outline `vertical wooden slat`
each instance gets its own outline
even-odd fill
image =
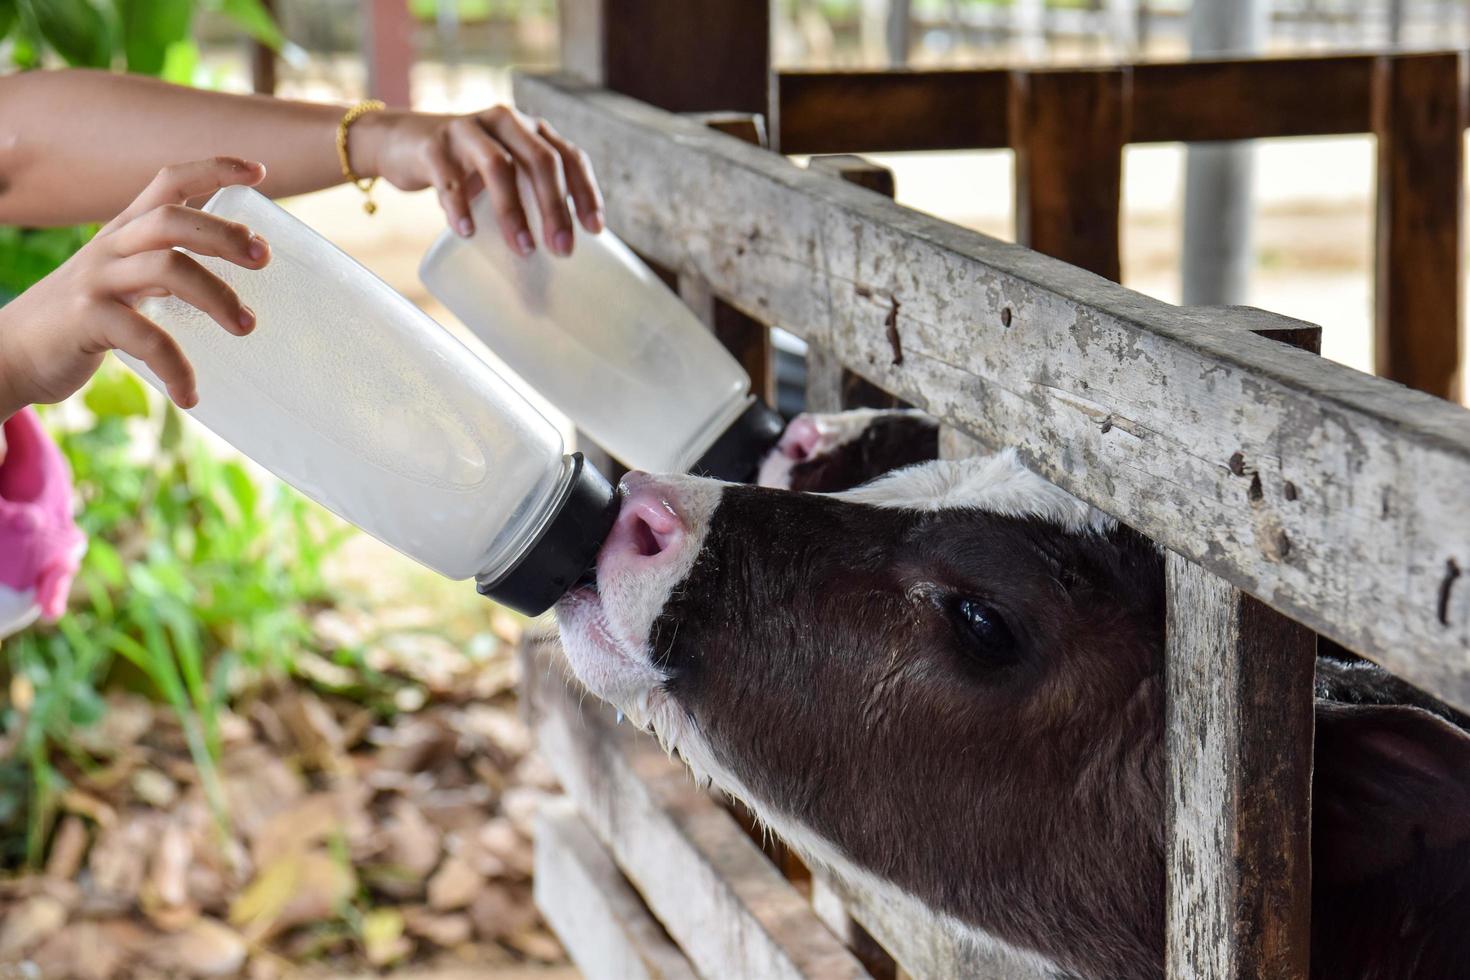
[[[686,303],[736,358],[751,378],[751,391],[768,405],[775,405],[776,386],[774,352],[768,327],[714,296],[706,282],[696,276],[681,272],[678,278],[678,292]],[[756,145],[764,145],[766,134],[763,117],[752,113],[715,112],[698,114],[697,118],[711,128]]]
[[[1377,137],[1376,332],[1375,367],[1378,374],[1441,397],[1458,398],[1461,390],[1462,314],[1463,132],[1466,120],[1464,54],[1451,52],[1384,56],[1377,59],[1373,90],[1373,127]]]
[[[810,411],[831,412],[855,408],[887,408],[902,407],[906,403],[844,367],[829,352],[818,347],[809,347],[807,358],[807,407]],[[895,197],[895,178],[891,169],[852,154],[814,155],[808,163],[809,169],[830,174],[890,198]]]
[[[409,108],[411,104],[410,74],[414,58],[414,21],[408,9],[407,0],[368,0],[365,42],[367,54],[369,93],[394,108]]]
[[[276,53],[269,46],[253,39],[250,43],[251,63],[252,91],[257,94],[274,95],[277,87],[277,70]],[[277,0],[261,0],[262,7],[272,16],[276,16]]]
[[[558,3],[561,28],[563,68],[603,86],[671,111],[732,110],[754,113],[767,113],[770,83],[770,4],[753,0],[562,0]]]
[[[1167,965],[1170,978],[1305,978],[1308,972],[1310,917],[1310,790],[1312,757],[1315,635],[1187,560],[1170,552],[1166,559],[1168,608],[1166,745],[1170,796],[1167,893]]]
[[[1011,75],[1008,112],[1010,141],[1016,156],[1016,222],[1018,242],[1116,281],[1121,278],[1119,233],[1123,147],[1129,130],[1129,68],[1015,71]]]
[[[1306,978],[1309,968],[1311,889],[1310,838],[1316,635],[1172,551],[1166,555],[1167,623],[1166,678],[1166,755],[1168,762],[1167,968],[1171,978]],[[1321,326],[1248,307],[1235,307],[1233,323],[1253,333],[1319,354]],[[1291,498],[1287,487],[1268,487],[1246,458],[1231,462],[1254,505],[1268,507]]]
[[[536,904],[565,946],[570,958],[587,980],[695,980],[697,974],[679,949],[674,945],[567,799],[555,796],[541,805],[536,819],[534,894]]]

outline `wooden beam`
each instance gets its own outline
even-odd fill
[[[1167,900],[1167,976],[1237,980],[1260,977],[1302,980],[1309,974],[1311,882],[1310,857],[1314,634],[1177,554],[1167,554],[1166,748],[1169,801]]]
[[[677,290],[684,301],[715,336],[737,359],[751,379],[751,391],[769,406],[776,405],[776,384],[774,350],[769,328],[763,323],[749,316],[715,296],[706,282],[696,275],[681,273],[678,277]],[[766,134],[763,117],[753,113],[708,112],[689,114],[693,120],[710,129],[756,146],[765,146]]]
[[[1463,220],[1464,134],[1466,111],[1464,56],[1458,52],[1384,56],[1377,59],[1373,90],[1373,128],[1377,138],[1376,330],[1375,373],[1429,393],[1458,400],[1461,388],[1463,296],[1462,231]]]
[[[815,411],[838,411],[857,408],[890,408],[907,407],[906,403],[844,367],[819,347],[809,346],[807,358],[808,409]],[[892,199],[896,190],[893,170],[851,154],[813,156],[807,165],[809,169],[834,176]],[[813,395],[816,399],[815,405],[828,407],[813,407]]]
[[[1015,151],[1015,192],[1017,240],[1024,245],[1115,281],[1121,280],[1120,239],[1122,153],[1128,127],[1129,71],[1125,69],[1013,72],[1008,113],[1010,142]]]
[[[415,23],[408,9],[407,0],[368,0],[364,38],[368,71],[369,94],[395,108],[409,108],[412,104],[410,77],[415,55],[414,48]]]
[[[1371,126],[1369,109],[1373,57],[1364,55],[1212,60],[1133,66],[1132,115],[1127,142],[1193,142],[1368,132]]]
[[[543,755],[581,814],[700,975],[858,980],[867,976],[860,963],[822,925],[801,895],[785,880],[729,814],[696,786],[684,766],[668,757],[655,740],[614,719],[611,709],[575,688],[554,645],[525,644],[522,653],[525,704]]]
[[[1188,142],[1371,132],[1371,97],[1375,55],[1330,55],[1283,58],[1225,59],[1133,64],[1126,142]],[[959,69],[912,71],[782,71],[775,78],[780,121],[779,145],[785,153],[827,153],[1005,148],[1011,143],[1005,108],[1011,75],[1032,73],[1032,69]]]
[[[1042,255],[947,224],[628,99],[565,80],[517,77],[517,102],[548,119],[600,161],[612,227],[636,248],[669,265],[698,273],[732,304],[826,347],[851,369],[991,446],[1014,446],[1035,471],[1281,611],[1463,708],[1470,707],[1470,590],[1456,573],[1470,561],[1470,412],[1449,403],[1242,332],[1231,313],[1186,310],[1146,297]],[[1234,471],[1247,466],[1260,477],[1260,494]],[[903,363],[894,364],[894,333],[901,340]]]
[[[558,797],[543,803],[536,819],[534,892],[536,905],[561,941],[573,963],[590,980],[695,980],[697,973],[670,940],[567,799]]]
[[[940,70],[934,71],[782,72],[775,77],[775,99],[779,106],[779,139],[775,140],[782,153],[800,154],[998,148],[1007,146],[1007,127],[1004,108],[1009,76],[1005,71]]]
[[[770,4],[740,0],[560,0],[559,7],[563,69],[596,83],[672,111],[730,110],[765,114],[769,110],[770,66]]]

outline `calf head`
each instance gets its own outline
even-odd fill
[[[588,688],[658,735],[700,775],[742,800],[808,860],[901,901],[916,901],[963,934],[1025,951],[1062,970],[1091,977],[1156,977],[1163,972],[1164,861],[1163,662],[1164,594],[1161,554],[1152,544],[1028,471],[1009,454],[911,467],[846,493],[820,496],[637,473],[625,478],[620,516],[598,559],[597,585],[572,592],[557,609],[571,667]],[[1382,876],[1424,857],[1470,855],[1470,738],[1447,720],[1401,700],[1367,664],[1323,687],[1319,718],[1316,936],[1339,924],[1367,945],[1328,944],[1341,958],[1359,947],[1384,957],[1403,937],[1470,908],[1453,905],[1468,876],[1438,873],[1433,916],[1416,909],[1382,915]]]
[[[758,483],[762,486],[813,492],[835,492],[850,489],[893,470],[938,458],[938,421],[920,410],[860,409],[836,413],[803,413],[794,417],[759,468]]]
[[[841,495],[795,494],[686,478],[627,477],[621,515],[599,558],[596,588],[573,593],[557,609],[569,661],[588,688],[654,730],[698,772],[745,802],[809,859],[916,899],[971,931],[1114,976],[1157,953],[1147,946],[1161,929],[1163,900],[1160,738],[1161,564],[1154,547],[1028,471],[1008,452],[985,460],[930,463]],[[1037,941],[1071,921],[1066,950]],[[1106,814],[1109,828],[1103,837],[1086,832]],[[1161,872],[1139,874],[1140,861]]]

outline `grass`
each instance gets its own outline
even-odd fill
[[[178,716],[206,792],[224,820],[215,764],[220,750],[218,716],[234,691],[261,678],[291,675],[301,654],[316,647],[309,616],[335,599],[323,575],[323,564],[353,531],[282,485],[261,486],[241,460],[219,457],[201,435],[187,431],[174,407],[154,405],[135,376],[111,362],[84,393],[91,420],[56,435],[72,468],[81,502],[79,520],[90,542],[66,616],[54,626],[33,629],[5,642],[0,658],[11,696],[0,711],[0,730],[14,751],[0,762],[0,865],[38,864],[66,781],[55,760],[64,759],[83,772],[96,765],[79,747],[75,733],[99,720],[104,706],[99,693],[108,683],[138,688],[164,700]]]

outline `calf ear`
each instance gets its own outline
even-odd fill
[[[1406,864],[1420,852],[1443,849],[1470,839],[1470,734],[1424,709],[1401,705],[1346,705],[1319,701],[1316,714],[1316,752],[1313,788],[1314,873],[1326,880],[1342,881],[1363,878]]]

